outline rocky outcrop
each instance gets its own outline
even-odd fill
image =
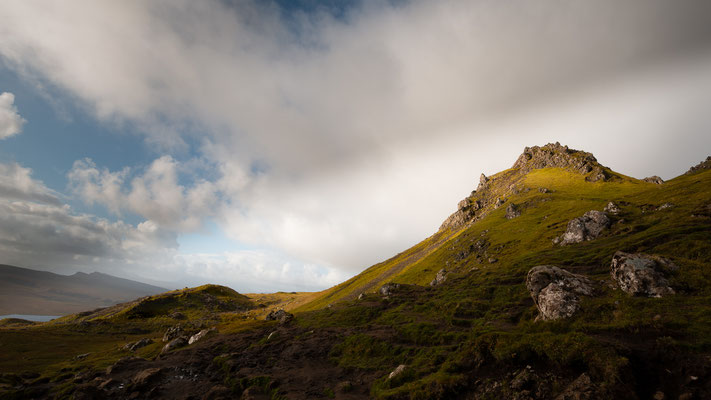
[[[591,296],[594,290],[591,281],[584,276],[571,273],[555,266],[544,265],[532,268],[527,275],[526,284],[530,294],[539,311],[539,318],[545,320],[552,320],[570,317],[578,310],[581,296]]]
[[[524,174],[534,169],[548,168],[554,167],[567,169],[582,174],[589,174],[594,171],[596,176],[595,180],[606,180],[607,176],[603,169],[597,162],[596,158],[590,153],[571,149],[557,142],[554,144],[549,144],[541,146],[526,147],[512,167],[518,169]]]
[[[597,386],[593,383],[588,375],[583,372],[581,375],[565,388],[563,392],[556,397],[555,400],[591,400],[599,398]]]
[[[656,297],[661,297],[665,295],[674,294],[674,290],[670,287],[667,277],[679,269],[671,260],[641,253],[627,253],[619,251],[614,254],[611,264],[611,276],[614,282],[618,285],[620,289],[631,295],[637,296]]]
[[[610,220],[604,212],[592,210],[585,213],[582,217],[574,218],[569,222],[565,233],[553,242],[557,244],[564,245],[582,242],[592,240],[598,237],[604,230],[610,226]]]
[[[287,312],[282,309],[274,311],[271,311],[265,318],[265,320],[269,321],[274,320],[279,321],[280,324],[284,324],[288,323],[292,320],[294,319],[294,318],[293,314]]]
[[[430,286],[437,286],[445,282],[447,278],[447,270],[443,268],[442,269],[438,271],[434,279],[430,282]]]
[[[152,381],[156,379],[162,370],[159,368],[150,368],[143,370],[136,374],[131,380],[132,384],[138,387],[144,386],[148,384]]]
[[[514,203],[510,203],[507,207],[505,217],[510,220],[511,219],[518,217],[521,215],[520,207]]]
[[[691,167],[685,174],[686,175],[709,169],[711,169],[711,156],[708,156],[705,160],[696,165]]]
[[[653,176],[648,177],[641,179],[645,182],[657,184],[663,184],[664,182],[664,180],[660,177],[655,175]]]

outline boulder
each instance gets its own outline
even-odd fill
[[[559,244],[564,245],[578,243],[595,239],[601,234],[603,230],[609,227],[610,221],[605,213],[596,210],[592,210],[585,213],[582,217],[575,218],[568,222],[566,232],[560,237]]]
[[[674,290],[669,285],[667,278],[668,276],[678,270],[678,266],[669,260],[664,258],[640,253],[627,253],[619,251],[614,254],[611,264],[611,276],[613,280],[622,290],[631,295],[637,296],[656,297],[661,297],[665,295],[674,294]]]
[[[494,208],[497,209],[505,203],[505,200],[504,200],[500,198],[496,198],[495,205],[494,203]]]
[[[398,376],[403,373],[407,365],[401,364],[389,374],[388,379],[392,379]]]
[[[591,171],[592,171],[585,179],[589,182],[607,181],[609,177],[609,176],[606,171],[599,166],[595,166]]]
[[[508,219],[512,219],[517,217],[521,215],[520,207],[514,203],[510,203],[507,207],[505,217]]]
[[[657,184],[663,184],[664,182],[664,181],[661,177],[654,175],[656,176],[645,177],[647,178],[641,179],[645,182]]]
[[[268,321],[273,320],[279,321],[280,324],[285,324],[289,322],[294,319],[294,318],[293,314],[287,312],[282,309],[280,309],[275,311],[271,311],[264,319]]]
[[[438,271],[434,279],[430,282],[430,286],[437,286],[441,284],[446,281],[447,277],[447,273],[446,269],[442,268],[442,269]]]
[[[182,326],[179,324],[169,328],[168,329],[165,333],[162,339],[163,342],[168,342],[178,337],[183,335],[184,333]]]
[[[382,296],[387,297],[394,293],[398,289],[400,288],[400,285],[396,283],[387,283],[380,288],[379,292]]]
[[[609,213],[615,215],[619,214],[620,210],[621,211],[618,205],[611,201],[610,200],[604,209],[604,212]]]
[[[206,336],[211,332],[214,331],[214,327],[210,329],[204,329],[197,333],[191,336],[188,341],[188,344],[191,345],[196,342],[202,339]]]
[[[180,336],[180,337],[174,339],[167,343],[163,348],[161,352],[161,353],[165,353],[187,345],[188,343],[188,338],[184,336]]]
[[[589,296],[593,295],[594,289],[590,280],[582,275],[574,274],[555,266],[543,265],[532,268],[527,275],[526,284],[530,294],[539,311],[539,318],[546,320],[553,320],[572,316],[578,309],[581,295]]]

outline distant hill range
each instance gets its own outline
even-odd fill
[[[167,289],[109,275],[97,272],[89,273],[78,272],[69,276],[6,265],[0,265],[0,314],[64,315],[89,310],[135,299],[139,297],[165,292],[169,289]]]

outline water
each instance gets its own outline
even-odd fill
[[[0,315],[0,320],[8,318],[17,318],[31,321],[40,322],[46,322],[60,317],[62,316],[55,316],[33,315],[27,315],[11,314],[9,315]]]

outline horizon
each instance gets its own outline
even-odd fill
[[[488,176],[511,167],[524,147],[556,142],[594,154],[600,164],[637,179],[657,175],[668,181],[711,154],[711,122],[706,115],[711,99],[711,5],[700,1],[675,4],[659,1],[569,3],[562,13],[557,2],[503,4],[411,1],[333,1],[318,4],[308,1],[239,2],[74,3],[62,5],[31,1],[3,3],[0,11],[7,23],[0,27],[0,263],[66,275],[95,272],[165,287],[196,286],[207,283],[226,285],[241,293],[323,291],[429,237],[475,186],[481,172]]]

